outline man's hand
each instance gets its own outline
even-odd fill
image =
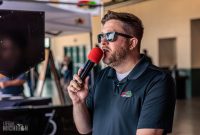
[[[79,77],[82,70],[83,69],[79,69],[78,74],[76,74],[73,76],[73,80],[71,80],[69,85],[68,87],[68,91],[69,95],[72,100],[73,106],[73,115],[76,127],[79,132],[79,133],[83,134],[87,134],[91,132],[92,130],[91,121],[91,117],[85,102],[86,98],[88,94],[88,85],[89,77],[86,78],[83,83],[80,77]]]
[[[79,69],[78,74],[79,75],[75,74],[73,77],[73,80],[71,80],[69,85],[67,89],[68,89],[68,92],[71,99],[73,103],[73,104],[84,103],[86,98],[88,94],[88,85],[89,77],[86,78],[84,82],[83,82],[79,76],[82,70],[83,69]]]
[[[4,82],[0,82],[0,88],[2,89],[6,88],[6,83]]]

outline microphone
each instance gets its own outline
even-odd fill
[[[98,47],[94,47],[96,48],[93,48],[90,52],[88,56],[88,60],[86,64],[85,64],[83,69],[81,73],[80,74],[80,78],[83,80],[85,80],[86,77],[94,66],[94,65],[99,63],[103,55],[103,51]]]

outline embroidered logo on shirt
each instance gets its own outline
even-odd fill
[[[132,97],[132,92],[130,91],[126,91],[121,93],[121,97]]]

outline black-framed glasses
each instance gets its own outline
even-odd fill
[[[102,34],[103,33],[99,34],[98,33],[97,39],[98,37],[98,43],[102,43],[101,42],[104,37],[106,40],[106,41],[111,42],[113,42],[117,40],[118,35],[122,36],[126,38],[132,38],[134,37],[126,34],[125,34],[117,32],[109,32]]]

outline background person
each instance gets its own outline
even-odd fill
[[[153,64],[152,59],[148,54],[148,50],[147,49],[143,49],[143,53],[151,64]]]
[[[17,77],[12,79],[1,74],[0,75],[0,92],[2,92],[2,94],[11,94],[13,96],[24,96],[23,90],[24,90],[23,84],[26,82],[26,78],[25,74],[22,74]]]

